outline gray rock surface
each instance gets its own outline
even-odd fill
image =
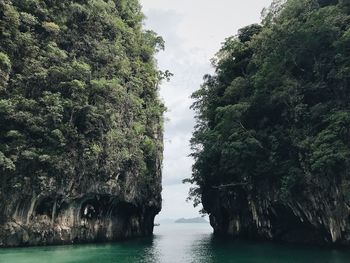
[[[274,190],[259,184],[259,189],[254,189],[250,186],[237,186],[232,188],[220,189],[212,189],[203,195],[203,203],[206,210],[210,215],[210,222],[214,229],[216,235],[231,236],[241,238],[258,239],[299,243],[342,245],[350,243],[350,206],[345,202],[344,191],[334,185],[325,192],[314,188],[312,192],[306,193],[301,190],[299,195],[282,202],[277,197]]]
[[[2,221],[0,227],[0,247],[29,246],[113,241],[134,237],[151,235],[153,231],[154,217],[161,209],[161,161],[158,159],[157,170],[152,188],[145,192],[143,179],[136,173],[127,174],[125,182],[119,182],[115,177],[106,182],[100,181],[96,178],[89,178],[81,179],[80,183],[75,178],[60,187],[54,184],[49,187],[44,191],[37,193],[34,185],[28,185],[27,193],[21,192],[16,193],[9,191],[7,200],[1,200],[3,208]]]

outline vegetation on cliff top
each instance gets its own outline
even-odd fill
[[[122,182],[127,173],[139,174],[144,183],[145,190],[152,185],[157,167],[156,160],[161,159],[162,141],[162,115],[165,108],[158,98],[158,90],[159,82],[164,75],[159,73],[155,66],[154,54],[165,44],[154,32],[142,30],[142,14],[137,0],[82,0],[70,1],[48,0],[0,0],[0,198],[4,200],[1,194],[31,190],[35,192],[48,191],[65,185],[74,177],[78,184],[81,177],[90,177],[105,181],[111,178],[118,178]]]
[[[192,95],[195,100],[193,108],[197,113],[197,123],[192,139],[193,155],[195,159],[192,178],[185,181],[198,185],[189,192],[196,204],[200,203],[202,196],[211,191],[238,191],[249,189],[257,195],[264,195],[264,189],[274,189],[278,202],[301,199],[310,193],[319,192],[326,194],[329,188],[334,185],[344,197],[344,202],[350,202],[350,181],[349,177],[350,165],[350,40],[350,0],[290,0],[274,2],[269,10],[265,11],[262,25],[252,25],[241,29],[238,35],[227,39],[213,61],[217,73],[205,76],[205,82],[199,90]],[[204,206],[206,212],[211,208]]]

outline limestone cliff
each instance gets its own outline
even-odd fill
[[[253,238],[279,241],[336,244],[350,244],[350,238],[350,106],[349,102],[350,24],[350,1],[316,0],[273,1],[271,8],[264,10],[262,23],[247,26],[239,30],[237,35],[227,38],[214,60],[215,74],[205,76],[203,86],[192,95],[195,100],[193,107],[197,114],[197,122],[192,140],[193,155],[195,159],[192,177],[188,181],[197,185],[190,193],[196,204],[202,202],[216,233],[243,238]]]
[[[300,191],[300,195],[295,197],[287,202],[281,202],[276,194],[277,190],[271,190],[262,183],[259,187],[245,186],[224,187],[219,189],[213,189],[205,193],[202,200],[205,210],[210,214],[210,222],[216,234],[223,236],[231,236],[236,238],[280,241],[296,243],[325,244],[340,244],[344,245],[350,243],[349,226],[350,210],[348,205],[344,200],[344,192],[335,186],[328,188],[326,192],[318,192],[315,188],[314,192],[305,195]]]
[[[111,178],[107,181],[101,181],[97,179],[87,180],[75,178],[66,182],[59,188],[52,186],[43,191],[37,192],[33,189],[33,185],[28,185],[27,192],[20,192],[8,191],[1,201],[5,207],[2,211],[3,220],[0,229],[0,246],[17,246],[59,244],[67,244],[93,242],[114,241],[132,237],[147,236],[153,234],[154,218],[161,208],[161,185],[160,160],[157,161],[158,172],[154,175],[156,182],[146,195],[142,189],[144,185],[140,180],[137,172],[126,175],[126,185],[122,188],[117,178]]]
[[[142,26],[143,15],[138,0],[84,0],[74,1],[0,0],[0,246],[16,246],[108,241],[152,234],[154,217],[161,210],[161,169],[163,145],[162,126],[164,107],[158,96],[158,87],[163,75],[158,72],[154,56],[157,51],[163,48],[163,40],[153,32],[144,30]]]

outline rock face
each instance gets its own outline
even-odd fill
[[[197,113],[197,122],[192,140],[192,147],[195,160],[192,177],[188,182],[198,185],[189,192],[196,204],[203,202],[204,211],[208,213],[216,234],[247,238],[304,243],[331,244],[350,244],[350,143],[350,106],[348,102],[350,78],[342,72],[349,73],[350,53],[350,8],[349,1],[314,0],[273,1],[270,9],[266,11],[261,25],[251,25],[240,29],[237,35],[227,39],[214,59],[215,74],[205,76],[203,86],[193,94],[195,101],[193,108]]]
[[[115,241],[127,238],[141,236],[147,236],[153,234],[154,218],[161,208],[161,200],[160,196],[161,186],[160,161],[157,175],[159,184],[154,185],[153,192],[141,199],[140,191],[135,174],[128,175],[126,190],[122,191],[115,179],[108,182],[82,181],[75,187],[73,181],[67,183],[66,187],[50,192],[44,192],[37,194],[23,194],[17,195],[13,193],[5,202],[5,218],[9,219],[1,224],[0,232],[0,246],[16,246],[83,243],[91,242]]]
[[[162,126],[164,107],[158,96],[159,83],[161,79],[154,57],[155,53],[163,47],[163,40],[153,32],[142,30],[143,15],[138,0],[91,0],[67,1],[37,0],[19,1],[6,0],[0,2],[0,247],[43,245],[111,241],[152,234],[154,217],[161,210],[161,168],[163,148],[163,130]]]
[[[213,189],[205,193],[202,200],[204,207],[210,215],[210,222],[216,234],[224,236],[232,236],[237,238],[252,239],[259,239],[297,243],[324,244],[349,244],[350,239],[349,232],[350,232],[349,225],[350,215],[348,203],[344,202],[344,196],[337,187],[329,188],[327,194],[320,192],[314,192],[307,196],[300,195],[287,203],[278,201],[276,191],[270,190],[261,186],[265,191],[247,186],[239,186],[229,189]]]
[[[0,247],[35,246],[73,244],[99,242],[118,241],[129,238],[153,235],[154,219],[161,209],[161,175],[162,151],[157,153],[159,157],[153,164],[155,172],[148,178],[149,182],[136,170],[104,180],[98,176],[91,178],[84,178],[80,176],[75,176],[65,181],[61,181],[59,187],[53,178],[42,178],[43,182],[49,184],[44,187],[33,183],[29,178],[25,178],[29,182],[24,186],[25,190],[17,190],[9,185],[2,185],[8,189],[2,192],[1,204]],[[159,136],[161,142],[161,130]]]

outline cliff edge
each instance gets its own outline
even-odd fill
[[[158,89],[161,78],[153,55],[163,47],[164,41],[153,32],[142,30],[143,13],[137,0],[106,1],[98,0],[68,1],[18,1],[6,0],[0,2],[0,181],[0,246],[21,246],[111,241],[152,234],[154,217],[161,210],[161,169],[163,146],[163,130],[162,126],[164,107],[158,96]]]
[[[190,193],[196,204],[202,203],[216,234],[245,238],[304,243],[330,244],[335,245],[350,243],[350,147],[349,143],[350,112],[349,97],[350,29],[349,25],[350,11],[350,1],[316,0],[273,1],[270,9],[264,10],[262,23],[241,28],[237,35],[227,39],[213,61],[216,70],[215,74],[205,76],[205,81],[201,88],[192,95],[195,100],[193,107],[197,114],[197,124],[192,138],[193,156],[195,160],[192,177],[187,181],[196,185]]]

